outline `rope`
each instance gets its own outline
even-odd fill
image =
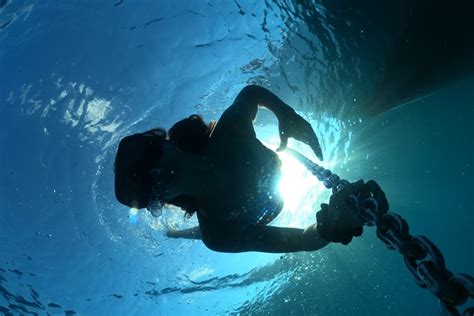
[[[462,313],[455,307],[465,304],[469,298],[474,299],[474,277],[466,274],[454,274],[446,268],[444,258],[441,252],[432,241],[423,236],[413,236],[409,234],[409,227],[407,223],[400,215],[390,212],[386,213],[378,211],[378,202],[376,198],[372,197],[356,203],[356,210],[366,226],[377,226],[377,237],[384,242],[389,249],[396,250],[403,255],[404,263],[414,280],[420,287],[428,289],[439,299],[440,309],[445,315],[460,316],[474,316],[474,306],[466,308]],[[331,189],[333,194],[341,190],[351,182],[342,179],[337,175],[315,163],[300,153],[290,148],[286,150],[293,156],[324,184],[326,188]]]

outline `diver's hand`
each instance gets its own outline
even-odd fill
[[[279,131],[281,143],[277,151],[281,151],[286,149],[289,137],[291,137],[308,145],[309,145],[317,157],[322,161],[323,159],[322,151],[317,137],[313,129],[309,123],[304,118],[299,115],[292,109],[283,115],[279,118]]]
[[[317,212],[317,228],[320,235],[326,240],[337,243],[341,243],[345,245],[349,244],[353,237],[360,236],[363,231],[363,223],[358,214],[357,193],[363,183],[362,179],[355,184],[350,184],[340,191],[333,194],[330,198],[329,204],[325,203],[321,204],[321,210]]]
[[[371,180],[366,183],[362,180],[346,185],[342,190],[335,193],[331,196],[329,204],[321,204],[321,209],[317,214],[317,228],[320,235],[325,239],[332,242],[339,242],[346,245],[354,238],[361,235],[363,231],[363,222],[359,215],[359,208],[364,208],[363,204],[368,198],[372,198],[376,200],[378,205],[378,212],[381,214],[388,212],[389,206],[384,193],[375,181]]]

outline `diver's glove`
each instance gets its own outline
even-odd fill
[[[389,207],[384,193],[375,181],[372,180],[365,183],[362,179],[354,183],[347,185],[340,191],[333,194],[330,198],[329,204],[321,204],[321,210],[317,212],[317,229],[320,236],[325,240],[336,243],[341,243],[345,245],[349,244],[353,237],[357,237],[361,235],[363,231],[363,220],[359,214],[359,208],[363,208],[368,198],[374,198],[377,202],[378,208],[377,212],[383,214],[387,212]]]

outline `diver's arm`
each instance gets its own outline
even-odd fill
[[[235,253],[240,252],[253,251],[273,253],[281,253],[303,251],[314,251],[322,248],[329,244],[329,242],[320,237],[315,228],[315,225],[305,230],[301,229],[256,225],[248,226],[245,228],[230,224],[231,225],[222,225],[209,229],[205,229],[203,233],[203,241],[207,247],[214,251]]]
[[[174,238],[195,239],[201,239],[201,231],[199,226],[198,226],[187,229],[179,230],[169,230],[166,232],[166,236],[170,238]]]
[[[212,135],[227,134],[225,135],[231,134],[245,136],[256,137],[253,126],[253,122],[256,116],[259,105],[267,108],[275,114],[280,122],[286,118],[291,116],[295,111],[270,91],[262,87],[254,85],[250,85],[243,88],[237,96],[232,104],[222,115]]]
[[[241,90],[234,101],[234,106],[242,108],[247,108],[244,110],[248,113],[250,121],[254,120],[257,112],[258,106],[262,106],[267,108],[275,114],[279,121],[283,120],[288,116],[296,112],[289,106],[273,93],[265,88],[255,85],[248,85]]]
[[[311,147],[317,157],[323,161],[322,151],[317,136],[309,123],[302,117],[296,113],[293,109],[274,94],[268,90],[262,87],[254,85],[249,85],[242,89],[232,104],[223,114],[219,120],[213,134],[217,136],[222,135],[228,136],[233,135],[255,138],[256,136],[253,126],[253,121],[257,115],[258,106],[264,106],[273,112],[276,116],[279,122],[280,146],[277,150],[282,150],[286,148],[289,136],[303,142]]]

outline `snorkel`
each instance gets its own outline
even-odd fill
[[[164,199],[167,184],[169,184],[172,178],[174,172],[163,168],[153,169],[148,173],[151,179],[151,188],[147,206],[146,209],[155,217],[159,217],[165,204],[165,197]]]

